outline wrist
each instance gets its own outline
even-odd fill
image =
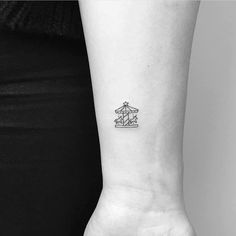
[[[133,186],[121,185],[112,185],[106,186],[106,184],[103,188],[100,200],[114,206],[121,207],[141,212],[156,212],[177,211],[184,212],[183,198],[181,193],[174,193],[167,191],[160,191],[153,189],[148,189],[138,188]]]
[[[159,204],[153,197],[153,193],[132,187],[122,186],[115,186],[109,187],[105,186],[103,190],[97,206],[93,214],[87,227],[85,236],[90,235],[90,232],[96,232],[95,235],[152,235],[169,235],[170,231],[174,235],[194,236],[195,235],[192,227],[182,206],[175,201],[171,201],[163,200],[161,207]],[[96,233],[100,232],[100,234]]]

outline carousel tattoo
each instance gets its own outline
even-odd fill
[[[128,102],[124,102],[122,107],[119,108],[115,110],[116,115],[117,113],[117,118],[114,120],[116,129],[117,128],[136,128],[138,127],[137,120],[138,119],[137,114],[139,110],[136,108],[129,106],[129,104]]]

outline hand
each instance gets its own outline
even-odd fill
[[[132,189],[131,191],[126,188],[126,191],[119,189],[110,189],[102,192],[98,205],[87,226],[84,236],[194,236],[195,234],[186,216],[184,209],[179,208],[173,209],[169,208],[170,205],[165,207],[167,209],[162,208],[158,209],[154,202],[148,200],[147,193],[143,194]]]

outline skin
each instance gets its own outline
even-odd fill
[[[103,189],[97,206],[88,224],[84,236],[194,236],[194,231],[186,215],[183,198],[183,170],[182,151],[184,119],[189,62],[194,28],[199,5],[198,1],[156,0],[80,0],[80,6],[89,59],[95,103],[96,114],[101,148],[103,179]],[[139,109],[138,118],[139,128],[116,129],[114,121],[117,117],[114,110],[122,106],[123,101],[128,101],[131,106]]]

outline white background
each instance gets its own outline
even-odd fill
[[[216,2],[212,1],[202,1],[198,17],[195,33],[192,52],[190,71],[188,97],[187,103],[184,144],[185,178],[184,176],[185,190],[185,197],[187,210],[199,236],[236,236],[236,1],[229,2],[223,1]]]

